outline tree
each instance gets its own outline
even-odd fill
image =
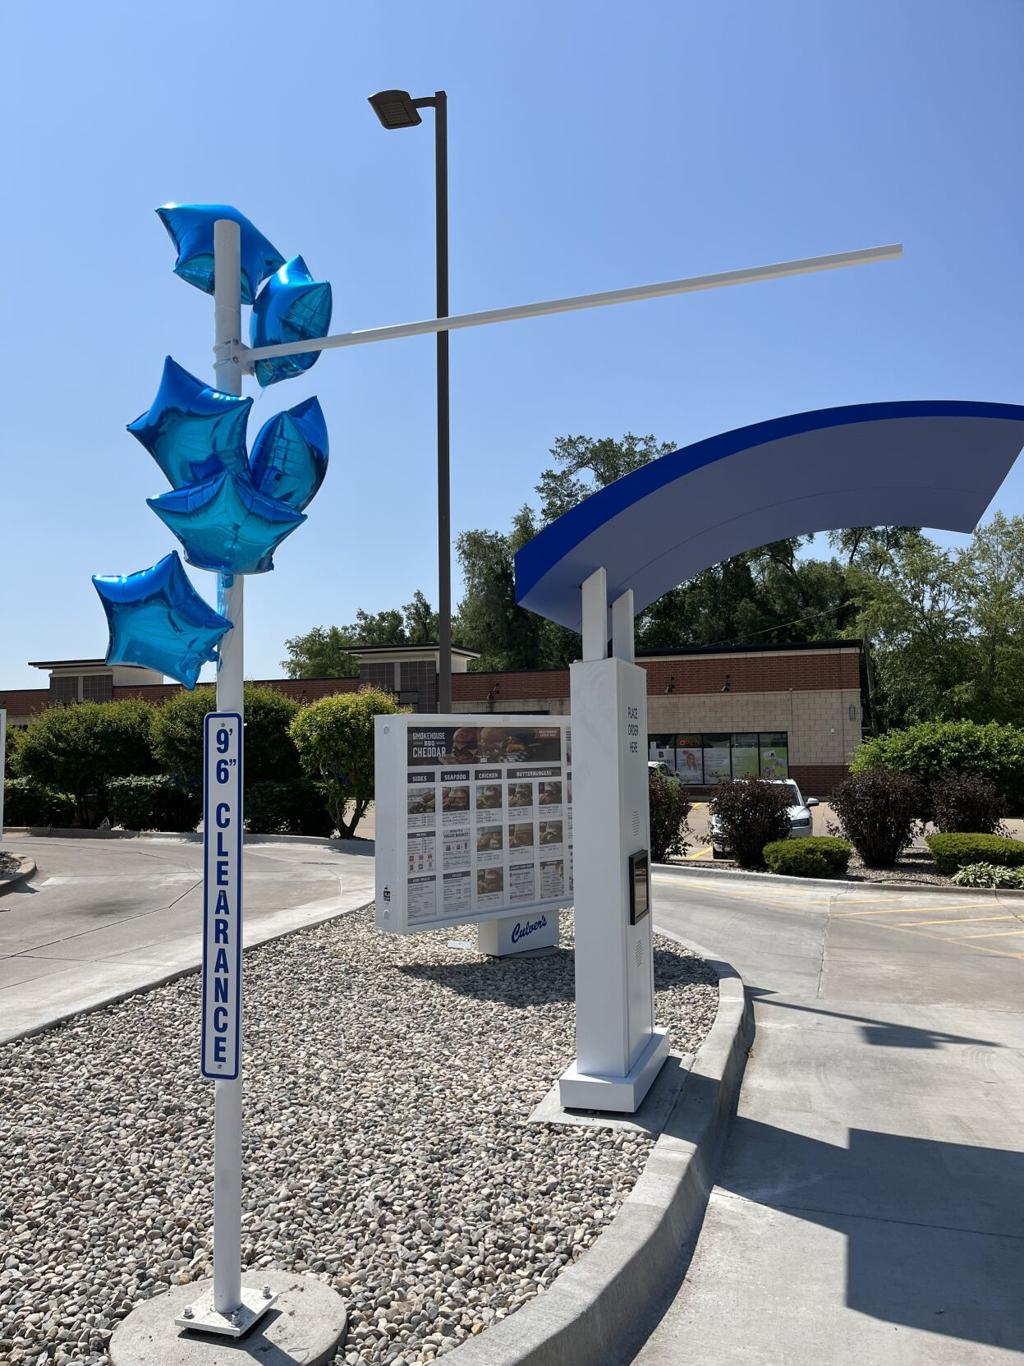
[[[339,628],[334,626],[327,628],[318,626],[285,641],[288,658],[281,663],[289,678],[298,679],[329,677],[354,677],[358,675],[358,661],[346,648],[354,642]]]
[[[39,714],[22,733],[14,757],[19,775],[43,786],[69,793],[74,798],[77,824],[90,827],[104,816],[104,786],[111,778],[152,774],[156,769],[151,747],[152,706],[134,699],[103,703],[85,702],[64,707],[53,707]]]
[[[857,527],[834,530],[828,533],[828,543],[845,557],[847,566],[862,564],[880,551],[885,552],[898,550],[921,533],[921,527],[883,527]]]
[[[640,437],[627,432],[620,441],[609,438],[596,439],[583,436],[568,436],[557,438],[550,452],[556,465],[543,471],[535,489],[541,498],[541,517],[543,525],[551,522],[595,492],[661,456],[671,453],[676,447],[670,442],[658,442],[652,434]],[[590,479],[579,477],[586,472],[592,475]]]
[[[300,709],[291,724],[291,735],[297,749],[304,772],[311,778],[323,780],[329,810],[340,836],[351,839],[374,794],[374,717],[378,714],[394,714],[402,711],[391,695],[381,690],[367,687],[358,692],[328,696]],[[352,814],[345,820],[350,805]]]
[[[416,590],[412,601],[399,610],[389,608],[373,614],[358,609],[355,623],[340,627],[314,627],[304,634],[285,640],[288,657],[282,665],[290,678],[353,677],[358,675],[358,659],[348,651],[351,646],[387,646],[434,643],[438,637],[438,618],[421,590]]]
[[[1024,713],[1024,517],[997,514],[989,524],[975,532],[971,544],[957,555],[955,581],[963,601],[969,602],[971,666],[953,693],[963,714],[979,721],[1018,722]]]
[[[979,606],[961,555],[944,550],[919,533],[912,533],[892,546],[875,545],[851,571],[857,614],[853,630],[871,641],[877,684],[873,707],[882,729],[934,719],[982,718],[987,706],[976,704],[974,676],[978,653],[974,627]]]
[[[438,615],[431,607],[429,602],[421,591],[416,589],[412,602],[403,606],[404,636],[407,644],[432,644],[437,642],[439,637],[439,626]]]
[[[284,782],[300,776],[298,755],[289,730],[300,705],[277,689],[248,684],[244,687],[244,723],[245,735],[244,778],[245,786],[269,780]],[[198,787],[202,782],[204,718],[208,712],[216,709],[216,694],[213,686],[202,686],[190,692],[183,690],[160,707],[153,709],[153,752],[162,772]]]

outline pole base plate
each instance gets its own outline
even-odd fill
[[[346,1304],[332,1287],[310,1275],[255,1268],[243,1274],[259,1288],[269,1284],[274,1298],[261,1303],[273,1305],[269,1313],[262,1313],[243,1337],[234,1337],[184,1317],[185,1308],[208,1303],[212,1310],[212,1279],[173,1287],[137,1305],[115,1329],[108,1348],[111,1366],[266,1366],[271,1362],[302,1363],[306,1366],[327,1366],[336,1359],[337,1350],[347,1334]]]
[[[237,1339],[243,1336],[276,1301],[277,1295],[272,1289],[268,1297],[261,1288],[246,1286],[241,1287],[241,1305],[233,1315],[220,1314],[214,1307],[213,1289],[211,1285],[174,1317],[174,1324],[180,1328]]]

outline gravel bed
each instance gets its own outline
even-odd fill
[[[893,868],[883,869],[867,868],[855,853],[851,859],[848,870],[848,879],[857,881],[937,885],[957,890],[951,878],[940,873],[930,853],[926,848],[919,850],[912,848],[906,852]]]
[[[358,913],[264,946],[246,955],[247,1124],[243,1197],[243,1265],[309,1272],[340,1290],[350,1309],[349,1337],[337,1361],[408,1366],[432,1360],[526,1303],[592,1244],[630,1191],[652,1147],[648,1136],[617,1130],[527,1125],[525,1119],[572,1057],[574,1020],[571,915],[558,954],[541,959],[492,961],[447,946],[447,931],[406,939],[375,934],[370,913]],[[111,1331],[135,1304],[166,1288],[211,1274],[213,1087],[198,1077],[199,980],[193,975],[1,1050],[0,1072],[0,1362],[105,1364]],[[714,1019],[718,994],[712,969],[667,940],[656,940],[657,1016],[680,1052],[696,1050]]]
[[[16,873],[20,866],[21,862],[20,858],[0,849],[0,875],[8,875]]]

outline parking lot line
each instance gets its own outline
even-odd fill
[[[929,919],[906,922],[900,922],[904,927],[940,924],[979,923],[989,921],[1009,921],[1017,919],[1012,915],[994,915],[992,916],[960,917],[953,919],[949,917],[944,917],[937,919]]]
[[[1006,937],[1016,935],[1024,935],[1024,926],[1020,926],[1014,930],[994,931],[982,932],[959,936],[962,939],[974,939],[1002,937]]]

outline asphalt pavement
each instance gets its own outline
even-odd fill
[[[757,1032],[733,1126],[690,1269],[670,1308],[635,1361],[649,1366],[1019,1366],[1024,1343],[1024,901],[853,885],[828,888],[745,882],[688,870],[654,876],[654,921],[734,963],[755,999]]]
[[[202,842],[167,837],[123,840],[6,836],[3,847],[18,855],[29,855],[37,861],[37,876],[0,898],[0,1043],[21,1036],[58,1019],[119,998],[195,967],[201,962],[202,898]],[[246,844],[244,872],[245,911],[244,942],[246,947],[370,903],[373,898],[373,843],[364,841],[337,841],[322,845],[300,842]]]

